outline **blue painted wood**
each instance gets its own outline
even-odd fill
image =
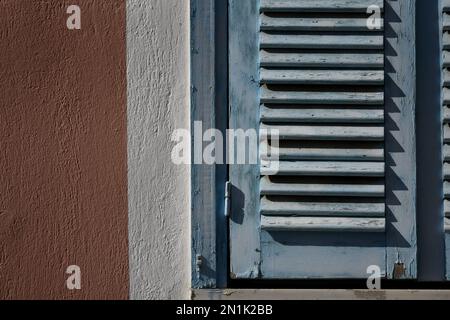
[[[262,32],[260,36],[260,47],[265,49],[272,48],[309,49],[352,49],[356,50],[363,49],[383,49],[383,35],[366,35],[362,36],[354,35],[320,35],[316,36],[312,35],[282,34],[277,34]],[[450,47],[450,37],[448,41]]]
[[[265,279],[340,278],[366,278],[367,266],[378,265],[387,278],[416,278],[415,179],[415,131],[414,121],[415,99],[414,0],[385,1],[386,24],[393,31],[385,34],[390,45],[385,57],[390,63],[389,73],[359,73],[357,68],[366,64],[375,70],[382,68],[376,55],[383,54],[384,42],[383,33],[332,34],[332,28],[326,34],[322,30],[337,21],[329,21],[318,28],[311,27],[311,21],[282,21],[276,16],[266,17],[264,12],[273,11],[294,12],[360,12],[361,1],[302,1],[262,0],[262,7],[258,9],[259,0],[247,1],[230,0],[230,89],[231,123],[233,128],[279,129],[282,141],[281,155],[286,161],[281,162],[280,171],[274,174],[262,168],[260,180],[255,166],[235,166],[231,168],[231,181],[235,189],[231,226],[231,265],[233,278],[245,279],[259,277]],[[369,109],[379,110],[384,106],[389,120],[378,125],[363,125]],[[345,215],[345,210],[359,210],[380,215],[378,204],[386,196],[387,217],[363,218],[351,214]],[[352,113],[351,107],[339,117],[331,111],[328,116],[339,123],[318,122],[314,126],[315,117],[326,120],[326,111],[353,105],[367,111]],[[374,161],[347,164],[331,161],[335,158],[344,161],[364,156],[373,157]],[[337,72],[325,74],[329,65],[350,69],[349,74]],[[385,140],[388,159],[385,182],[384,153],[378,145]],[[308,29],[308,34],[303,35],[284,32],[293,28]],[[361,54],[353,66],[343,54]],[[263,28],[258,38],[258,15],[259,11],[263,13],[262,20]],[[319,52],[317,57],[308,56],[302,49],[314,49]],[[258,40],[262,50],[260,54],[263,69],[258,69]],[[300,147],[305,141],[311,142],[306,150]],[[291,161],[310,157],[316,161]],[[310,69],[319,67],[322,60],[324,65],[321,71]],[[260,193],[264,198],[261,206],[258,191],[258,182]],[[362,57],[367,48],[375,50]],[[305,208],[318,211],[308,215]],[[326,49],[334,49],[332,57]],[[339,89],[327,85],[342,85]],[[262,143],[268,143],[262,133]],[[351,176],[364,177],[356,181]],[[305,232],[310,226],[315,232]],[[261,217],[254,213],[260,208]],[[276,201],[283,202],[277,209]],[[268,203],[272,206],[266,215]],[[341,233],[333,232],[341,227]],[[361,146],[367,147],[365,154]]]
[[[394,1],[388,1],[387,22],[402,18],[402,24],[391,23],[397,39],[400,34],[400,41],[391,41],[390,46],[408,58],[406,62],[388,58],[393,66],[392,82],[386,84],[387,98],[392,100],[400,110],[401,117],[393,116],[390,120],[408,133],[400,137],[392,132],[406,152],[396,155],[395,160],[408,164],[404,169],[394,165],[390,168],[392,175],[387,177],[390,192],[400,193],[401,209],[387,203],[390,213],[398,222],[387,220],[385,236],[376,235],[342,234],[337,241],[328,233],[316,233],[305,238],[301,233],[283,233],[259,232],[259,188],[256,187],[259,168],[248,166],[231,168],[230,176],[233,181],[233,195],[231,230],[231,276],[238,278],[366,278],[365,269],[368,264],[381,264],[382,272],[393,278],[400,261],[405,267],[404,277],[411,278],[415,276],[415,234],[414,207],[415,177],[412,170],[414,166],[414,122],[412,122],[414,106],[414,65],[413,45],[414,35],[414,2],[409,0],[399,4]],[[248,42],[252,36],[241,31],[248,30],[257,34],[257,0],[243,4],[237,0],[229,0],[231,12],[230,41],[230,106],[231,112],[230,127],[247,128],[258,125],[258,80],[259,72],[253,63],[257,62],[257,40]],[[217,177],[224,176],[215,168],[199,166],[193,168],[192,185],[192,214],[193,251],[192,276],[193,287],[215,287],[219,278],[217,263],[221,258],[216,255],[218,226],[216,213],[221,201],[220,196],[215,187]],[[215,55],[214,39],[217,33],[211,30],[214,9],[213,0],[191,0],[192,28],[192,69],[199,72],[192,73],[192,120],[203,120],[211,124],[215,122],[216,107],[211,113],[211,101],[217,102],[217,93],[212,89],[217,80]],[[357,67],[369,63],[374,67],[380,67],[378,60],[372,60],[373,54],[369,60],[363,59],[356,63]],[[403,185],[410,189],[397,191],[393,174],[398,175]],[[344,184],[340,191],[357,192],[358,185]],[[377,197],[384,195],[384,184],[372,190]],[[348,68],[352,64],[345,60],[330,58],[331,64],[343,62]],[[387,141],[387,152],[394,156],[393,141]],[[339,184],[330,185],[324,184],[332,192],[338,193]],[[382,161],[382,154],[374,148],[377,155],[368,155]],[[197,255],[201,256],[200,273],[197,272]],[[311,155],[320,161],[322,152],[316,152]],[[310,60],[305,66],[317,66],[317,61]],[[398,96],[398,87],[406,96]],[[308,187],[296,192],[310,192]],[[406,205],[407,215],[402,207],[409,201],[410,205]],[[333,263],[324,264],[324,257]],[[386,239],[391,247],[386,251]],[[244,9],[239,13],[234,9]],[[387,267],[383,262],[387,257]]]
[[[274,91],[267,87],[263,87],[262,89],[260,102],[267,104],[271,103],[276,104],[319,104],[328,105],[332,104],[337,105],[341,104],[358,105],[383,105],[384,99],[384,94],[381,90],[376,92],[355,92],[351,91],[347,92],[333,92],[297,91]],[[450,100],[450,91],[449,93],[449,102]]]
[[[261,0],[261,11],[272,12],[366,12],[368,7],[372,5],[377,5],[382,11],[384,7],[383,0],[308,0]]]
[[[301,142],[284,143],[283,145],[279,146],[278,153],[279,160],[325,160],[334,161],[338,160],[357,161],[384,161],[384,142],[374,143],[359,142],[352,141],[335,143],[335,141],[303,141]],[[268,150],[267,144],[267,140],[262,140],[261,145],[264,150]],[[262,155],[262,158],[266,160],[271,159],[270,155]],[[447,153],[450,160],[450,147]]]
[[[335,181],[329,182],[323,182],[319,180],[308,181],[304,181],[300,179],[296,181],[281,182],[279,181],[275,182],[265,175],[260,182],[260,191],[261,195],[274,196],[296,196],[319,197],[338,197],[367,198],[373,198],[384,197],[385,193],[385,188],[384,183],[377,182],[373,183],[353,183],[346,181],[340,183]]]
[[[327,123],[377,123],[384,124],[384,109],[379,109],[370,108],[363,109],[359,108],[357,109],[349,107],[345,108],[305,108],[301,109],[283,108],[272,108],[265,106],[261,106],[261,120],[267,123],[277,122],[290,123],[294,122],[307,123],[316,123],[320,124]],[[450,109],[447,118],[450,122]]]
[[[224,133],[227,127],[227,14],[216,15],[216,12],[227,12],[227,0],[191,0],[191,69],[197,71],[191,73],[191,125],[193,129],[195,121],[201,121],[204,128],[216,128]],[[191,175],[191,186],[192,261],[192,288],[223,288],[227,287],[228,271],[227,264],[228,258],[227,245],[228,237],[227,222],[223,214],[224,208],[224,188],[227,177],[227,167],[223,165],[193,165]],[[196,150],[193,150],[193,158]]]
[[[266,216],[289,216],[324,217],[375,217],[382,218],[385,214],[385,206],[384,202],[370,200],[356,201],[353,198],[352,202],[339,202],[335,199],[328,202],[308,201],[305,199],[299,199],[295,201],[285,201],[285,198],[273,199],[266,197],[261,198],[261,215]]]
[[[343,233],[347,232],[360,233],[385,233],[385,219],[384,218],[338,217],[296,217],[274,216],[261,216],[261,229],[268,231],[283,231],[290,232],[294,231],[313,232],[334,232]]]
[[[413,279],[417,277],[416,208],[416,143],[415,120],[416,86],[415,23],[416,5],[416,0],[385,0],[385,27],[391,31],[386,34],[387,47],[392,49],[386,52],[386,59],[391,69],[387,71],[385,88],[386,102],[385,110],[386,114],[386,152],[391,160],[387,163],[386,176],[386,199],[387,221],[386,230],[387,252],[387,278],[394,278]]]
[[[327,232],[272,232],[262,231],[261,236],[261,246],[264,262],[261,271],[265,278],[276,279],[354,279],[367,279],[368,276],[366,272],[369,265],[379,265],[383,275],[386,271],[384,263],[386,258],[385,241],[386,233],[351,233],[345,232],[341,233]]]
[[[259,130],[259,46],[258,41],[259,35],[258,31],[259,19],[259,1],[255,0],[246,1],[238,0],[229,0],[229,92],[230,114],[230,129]],[[232,278],[239,279],[261,278],[260,269],[260,234],[259,227],[260,223],[259,208],[259,164],[249,164],[245,165],[231,165],[229,169],[232,186],[232,205],[230,227],[230,274]],[[258,150],[249,150],[255,154]]]
[[[275,53],[264,50],[260,51],[261,67],[292,67],[321,68],[341,68],[345,69],[358,68],[373,68],[382,69],[384,66],[384,58],[383,54],[375,54],[341,53]],[[447,60],[450,66],[450,54]]]
[[[367,31],[367,18],[363,17],[353,18],[309,18],[287,17],[280,19],[272,17],[266,14],[261,15],[261,30],[270,31]],[[372,32],[377,32],[377,29],[373,29]],[[381,31],[383,27],[381,24]],[[449,26],[450,24],[450,18],[449,20]]]

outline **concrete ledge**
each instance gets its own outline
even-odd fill
[[[327,290],[322,289],[318,290],[314,289],[226,289],[222,290],[216,289],[201,289],[199,290],[192,290],[191,296],[192,300],[450,300],[450,290],[357,290],[333,289]]]

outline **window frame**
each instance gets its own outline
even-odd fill
[[[190,32],[191,36],[190,49],[191,76],[190,76],[192,145],[194,145],[194,124],[198,121],[202,121],[203,131],[214,127],[224,133],[228,126],[228,11],[228,0],[190,0],[190,9],[191,21]],[[212,165],[201,165],[191,164],[191,225],[192,253],[191,266],[192,288],[226,288],[228,281],[228,221],[224,214],[225,194],[225,185],[228,178],[227,166],[218,164]],[[192,148],[191,155],[193,160],[196,150]]]

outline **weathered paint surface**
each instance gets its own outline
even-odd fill
[[[231,166],[230,179],[235,189],[230,227],[230,241],[232,277],[241,278],[259,277],[264,279],[305,278],[365,278],[368,265],[379,265],[382,273],[386,273],[386,257],[384,205],[380,217],[355,218],[347,215],[348,209],[357,209],[355,205],[347,207],[343,204],[365,201],[376,206],[384,200],[385,159],[382,151],[375,160],[361,158],[356,162],[344,157],[358,157],[363,146],[370,150],[379,150],[385,139],[384,116],[384,87],[385,73],[382,62],[373,54],[383,56],[384,36],[382,31],[364,28],[364,33],[340,34],[320,12],[361,12],[360,17],[364,18],[366,14],[355,1],[300,2],[296,1],[230,1],[230,126],[240,128],[278,129],[281,142],[281,161],[275,173],[265,167],[251,166]],[[304,6],[315,6],[306,10],[316,14],[314,34],[293,34],[291,30],[302,30],[304,21],[294,14],[305,10]],[[311,203],[322,205],[336,200],[340,205],[325,206],[332,210],[321,212],[322,217],[311,217],[311,213],[293,211]],[[298,63],[305,53],[297,50],[323,50],[324,64],[309,57],[311,65]],[[268,216],[263,215],[268,200],[286,210],[286,216],[280,216],[274,211]],[[347,56],[359,53],[358,65],[370,62],[375,69],[365,70],[348,63]],[[278,32],[267,32],[267,17],[280,10],[291,14],[289,19],[282,15],[273,15],[269,20]],[[305,158],[304,145],[315,149],[314,159]],[[350,151],[332,153],[339,148]],[[263,60],[264,67],[260,68],[258,58]],[[375,49],[370,54],[361,49]],[[347,22],[339,19],[331,24]],[[262,31],[257,28],[259,22],[263,25]],[[294,50],[280,54],[286,48]],[[338,212],[344,206],[347,212]],[[260,195],[264,200],[260,208]]]
[[[195,128],[195,124],[200,121],[204,129],[215,128],[224,134],[228,126],[228,84],[226,80],[228,71],[228,0],[190,0],[191,24],[191,82],[191,126]],[[228,275],[228,231],[224,197],[228,171],[227,164],[207,165],[192,165],[191,178],[191,202],[192,258],[192,288],[203,288],[226,287]],[[191,155],[195,158],[200,148],[193,148]]]
[[[76,0],[82,11],[82,30],[69,31],[66,26],[66,8],[75,1],[54,0],[50,1],[39,0],[33,1],[1,0],[0,6],[0,211],[0,299],[125,299],[129,297],[128,286],[126,120],[125,27],[125,2],[121,0]],[[81,269],[81,290],[69,291],[66,287],[66,267],[77,264]]]
[[[229,0],[229,93],[230,115],[230,129],[259,130],[259,90],[258,49],[259,45],[258,36],[259,1],[253,0],[249,1]],[[259,174],[260,168],[258,164],[248,164],[244,165],[231,165],[229,171],[229,179],[233,186],[232,191],[232,205],[230,225],[230,270],[232,278],[257,278],[261,276],[260,271],[261,256],[259,227],[260,223],[259,206],[260,199],[259,188]]]
[[[128,0],[127,6],[128,122],[128,174],[130,258],[130,290],[132,299],[180,299],[189,297],[190,279],[190,210],[189,205],[190,179],[188,166],[175,166],[171,161],[171,152],[174,145],[171,141],[171,136],[174,129],[189,127],[189,0]]]
[[[415,28],[415,1],[411,0],[400,1],[386,0],[385,11],[386,28],[390,28],[391,32],[386,33],[387,48],[392,48],[386,51],[386,83],[385,87],[386,95],[386,152],[388,156],[386,172],[386,206],[387,278],[413,279],[417,277],[416,216],[416,145],[415,122],[416,84]],[[404,266],[404,271],[399,277],[396,273],[399,266]]]

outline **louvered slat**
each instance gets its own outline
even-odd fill
[[[443,170],[444,179],[449,180],[450,180],[450,163],[444,163]]]
[[[261,138],[266,138],[266,134],[270,132],[270,130],[275,130],[279,132],[280,139],[287,140],[328,140],[351,141],[384,141],[384,127],[350,126],[319,126],[297,125],[269,125],[261,124]]]
[[[294,183],[290,182],[273,182],[266,176],[261,179],[260,186],[261,194],[264,195],[297,196],[311,196],[334,197],[384,197],[384,190],[385,192],[384,184],[358,184],[330,183],[316,183],[298,182]]]
[[[370,105],[383,105],[384,101],[384,92],[334,92],[330,91],[326,92],[308,91],[275,91],[263,86],[261,93],[261,102],[267,104],[271,103],[274,104],[347,104]]]
[[[383,68],[384,64],[384,58],[382,54],[377,54],[340,53],[276,53],[263,50],[260,53],[260,65],[263,67],[274,67],[305,68]],[[450,65],[450,55],[448,59]]]
[[[385,207],[385,203],[367,202],[354,202],[350,203],[340,202],[311,202],[291,201],[287,202],[282,200],[278,201],[269,200],[266,196],[261,201],[261,214],[268,216],[324,216],[363,217],[384,217]]]
[[[443,56],[443,60],[444,68],[446,68],[450,67],[450,52],[446,51],[444,51]]]
[[[444,209],[445,217],[450,217],[450,201],[448,200],[444,200]]]
[[[272,84],[306,84],[310,85],[314,84],[323,85],[353,85],[357,84],[376,85],[383,85],[384,81],[384,71],[348,71],[348,70],[336,72],[335,70],[308,70],[286,69],[277,69],[273,70],[267,69],[261,69],[261,83]]]
[[[385,172],[384,153],[384,49],[383,29],[368,29],[367,24],[367,8],[373,4],[383,8],[384,0],[261,0],[260,33],[260,139],[262,149],[267,150],[272,143],[269,133],[278,132],[280,141],[277,151],[279,161],[274,171],[274,157],[262,155],[263,159],[271,161],[267,168],[263,163],[260,170],[261,218],[261,228],[266,231],[383,232],[385,228],[384,179]],[[307,197],[308,201],[301,200],[297,197]]]
[[[442,0],[443,12],[448,13],[446,12],[450,12],[450,1],[448,0]]]
[[[446,124],[450,123],[450,108],[448,107],[444,107],[443,114],[443,120],[445,124]]]
[[[444,134],[444,143],[450,143],[450,126],[448,124],[444,124],[444,130],[443,128]]]
[[[384,123],[384,112],[380,109],[339,109],[335,108],[311,109],[274,108],[270,108],[262,105],[261,110],[261,120],[266,123],[279,122],[287,123],[292,122],[315,123]]]
[[[444,13],[443,18],[443,30],[446,31],[450,30],[450,15],[448,13]]]
[[[448,145],[444,145],[443,149],[444,161],[450,161],[450,146]]]
[[[311,49],[354,49],[358,50],[369,49],[383,49],[383,35],[369,35],[365,36],[351,35],[320,35],[316,36],[312,35],[284,34],[275,34],[262,32],[260,36],[260,47],[266,49],[270,48]]]
[[[450,182],[446,181],[444,181],[444,189],[443,187],[444,195],[445,199],[450,199]]]
[[[337,218],[329,217],[325,218],[317,217],[274,217],[262,216],[261,223],[261,228],[264,230],[279,231],[305,231],[328,232],[385,232],[385,218]]]
[[[284,19],[280,19],[277,17],[272,17],[262,13],[261,18],[261,30],[268,31],[367,31],[367,18],[309,18],[285,17]]]
[[[450,219],[446,218],[444,218],[444,228],[445,232],[450,232]]]
[[[279,161],[279,168],[275,175],[301,176],[344,176],[353,177],[357,176],[364,177],[384,177],[384,163],[376,162],[342,162],[320,161]],[[272,171],[261,166],[261,175],[274,175]]]
[[[445,33],[443,37],[443,49],[446,50],[450,50],[450,35],[449,33]]]
[[[341,142],[335,143],[337,142],[299,141],[292,141],[292,143],[286,145],[286,143],[278,147],[278,160],[307,160],[352,161],[384,161],[384,148],[382,143],[359,143],[352,141],[346,144]],[[261,145],[263,150],[268,150],[268,144],[267,140],[262,140]],[[270,155],[261,155],[265,159],[270,159]],[[450,157],[450,149],[449,151],[449,159]]]
[[[365,13],[368,7],[375,5],[381,9],[385,6],[383,0],[306,0],[299,1],[297,0],[261,0],[261,5],[260,10],[263,12],[336,12],[360,12]]]

